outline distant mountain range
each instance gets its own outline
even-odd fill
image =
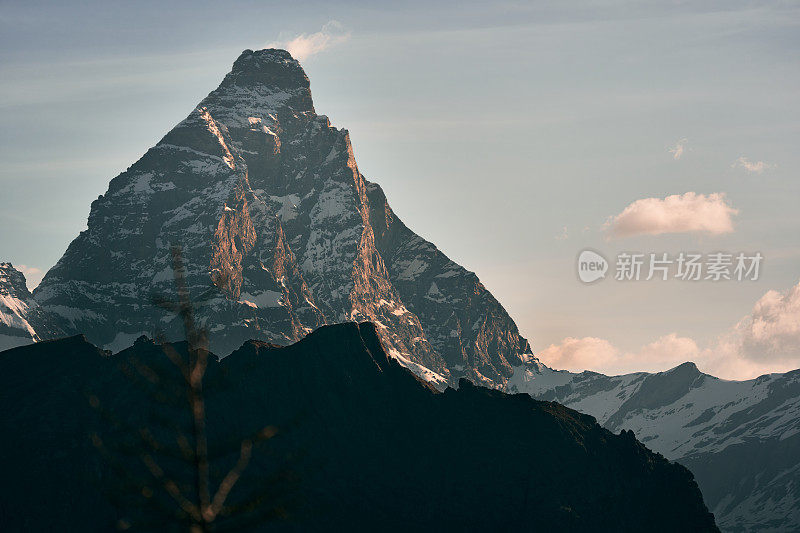
[[[685,363],[669,371],[651,374],[642,372],[618,376],[607,376],[593,372],[574,373],[553,370],[538,362],[532,362],[517,369],[506,387],[510,392],[527,392],[536,398],[555,401],[593,416],[610,431],[631,430],[648,447],[690,468],[695,474],[702,491],[721,528],[726,531],[794,531],[800,528],[800,375],[800,370],[779,374],[769,374],[749,381],[726,381],[701,373],[693,363]]]
[[[346,130],[338,129],[314,109],[308,80],[299,64],[284,50],[244,51],[225,78],[192,112],[128,169],[110,182],[107,192],[92,203],[87,228],[72,243],[31,296],[20,273],[5,263],[0,270],[1,347],[83,333],[92,344],[116,353],[129,347],[141,336],[183,339],[182,321],[153,302],[174,293],[171,247],[181,247],[189,291],[197,301],[196,318],[210,334],[212,350],[224,357],[252,339],[288,346],[327,324],[368,321],[376,325],[381,344],[389,356],[440,390],[459,386],[461,377],[483,386],[557,401],[593,416],[610,430],[630,429],[649,447],[692,468],[721,525],[727,530],[800,529],[800,459],[797,454],[798,400],[797,372],[767,376],[748,382],[726,382],[700,373],[690,364],[666,373],[610,377],[592,373],[575,374],[548,369],[535,358],[511,317],[475,276],[404,225],[390,207],[382,189],[359,173]]]
[[[253,449],[252,457],[232,491],[219,527],[237,527],[259,510],[269,511],[248,523],[246,530],[520,531],[718,531],[688,470],[646,449],[630,432],[615,435],[599,426],[594,419],[554,403],[477,387],[464,380],[459,388],[440,393],[385,354],[375,325],[350,323],[323,327],[288,348],[251,341],[219,363],[213,357],[206,373],[206,426],[215,488],[239,453],[239,440],[268,431],[273,437]],[[111,357],[79,336],[8,350],[0,358],[0,386],[2,405],[0,455],[5,482],[0,490],[0,517],[5,531],[103,531],[115,528],[173,530],[182,519],[179,505],[160,486],[168,479],[177,487],[192,487],[191,460],[182,463],[178,435],[193,435],[185,401],[170,403],[170,398],[180,398],[182,378],[167,359],[166,349],[186,357],[186,342],[162,347],[142,337],[130,348]],[[252,493],[260,494],[257,507],[246,506]],[[158,464],[158,475],[151,475],[144,465]]]

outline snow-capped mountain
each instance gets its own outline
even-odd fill
[[[25,276],[10,263],[3,261],[0,265],[0,351],[38,341],[42,339],[57,336],[61,333],[53,322],[39,306],[27,288]]]
[[[472,273],[448,259],[436,247],[407,228],[391,210],[380,187],[367,181],[358,170],[347,131],[332,127],[327,117],[315,112],[306,75],[296,60],[283,50],[244,51],[220,85],[143,157],[110,182],[107,192],[92,203],[87,229],[80,234],[34,292],[36,300],[58,318],[65,332],[86,334],[91,341],[115,351],[127,347],[141,334],[178,333],[180,322],[151,303],[153,297],[174,291],[170,245],[181,245],[189,289],[195,296],[214,290],[197,311],[198,318],[211,333],[212,350],[225,355],[252,337],[288,345],[325,323],[369,320],[378,325],[385,346],[392,355],[430,381],[452,383],[461,375],[495,387],[502,385],[516,367],[530,358],[530,348],[507,313]]]
[[[91,342],[115,352],[128,347],[142,334],[181,338],[181,319],[152,303],[155,297],[175,298],[171,246],[181,246],[187,285],[197,304],[194,316],[209,330],[212,350],[225,356],[251,338],[289,345],[322,325],[350,321],[373,321],[387,353],[422,377],[440,386],[466,377],[477,383],[555,401],[592,415],[610,430],[630,429],[651,448],[690,467],[723,528],[732,531],[754,527],[800,529],[798,447],[800,380],[798,372],[767,376],[747,382],[727,382],[702,374],[691,364],[662,373],[619,376],[553,371],[537,361],[512,319],[476,277],[404,225],[390,208],[382,189],[359,173],[347,131],[332,127],[327,117],[315,113],[307,77],[298,63],[285,51],[273,49],[243,52],[221,84],[159,142],[109,184],[107,192],[92,203],[87,229],[79,235],[33,293],[36,301],[69,334],[85,334]]]
[[[706,500],[723,531],[800,531],[800,370],[779,374],[769,374],[749,381],[726,381],[701,373],[693,363],[685,363],[669,371],[658,373],[636,373],[619,376],[607,376],[592,372],[573,373],[553,370],[535,361],[516,368],[507,386],[511,392],[526,392],[539,399],[552,400],[593,416],[610,431],[631,430],[648,447],[690,468],[696,477]]]

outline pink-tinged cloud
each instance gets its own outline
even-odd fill
[[[661,337],[633,352],[625,352],[615,347],[607,340],[594,337],[575,338],[567,337],[558,345],[551,345],[536,354],[539,359],[552,368],[569,370],[579,372],[587,369],[612,374],[618,374],[636,371],[659,371],[676,366],[686,361],[697,359],[701,352],[694,340],[671,333]]]
[[[26,280],[26,284],[29,290],[33,290],[41,281],[44,275],[44,273],[40,268],[23,265],[17,265],[16,268],[25,275]]]
[[[769,372],[786,372],[800,367],[800,282],[785,292],[769,291],[757,301],[750,313],[704,348],[700,348],[693,339],[670,333],[634,351],[627,352],[619,349],[606,339],[594,337],[575,338],[569,337],[538,352],[536,357],[552,368],[576,371],[590,370],[613,375],[641,371],[663,371],[687,361],[695,362],[702,371],[727,379],[750,379]]]
[[[620,356],[618,351],[608,340],[594,337],[575,338],[567,337],[558,345],[554,344],[537,353],[537,358],[552,368],[579,371],[590,369],[605,368],[609,363],[613,363]]]
[[[754,361],[771,361],[780,360],[790,362],[800,368],[800,282],[785,293],[770,290],[756,302],[750,315],[742,319],[733,330],[734,341],[738,344],[739,352],[745,357]]]
[[[727,203],[724,193],[714,193],[707,195],[688,192],[681,195],[672,195],[665,198],[647,198],[638,200],[630,204],[619,214],[609,218],[604,227],[609,236],[620,238],[638,235],[654,235],[670,233],[703,233],[715,235],[733,232],[734,227],[732,217],[739,212]]]
[[[709,373],[722,377],[736,379],[745,379],[755,377],[770,372],[784,372],[800,368],[800,282],[785,292],[771,290],[764,294],[755,304],[750,313],[717,339],[703,354],[703,364]]]

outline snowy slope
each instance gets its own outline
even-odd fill
[[[27,287],[24,275],[9,263],[0,263],[0,351],[38,341],[42,338],[49,338],[58,335],[58,330],[33,298]]]
[[[575,373],[552,370],[538,362],[518,366],[508,384],[509,391],[526,392],[537,398],[556,401],[596,417],[601,424],[613,431],[629,429],[650,448],[689,467],[696,475],[709,507],[713,510],[722,529],[728,531],[773,530],[800,530],[800,370],[781,374],[771,374],[747,381],[726,381],[701,373],[693,363],[685,363],[671,370],[655,374],[637,373],[620,376],[607,376],[591,372]]]

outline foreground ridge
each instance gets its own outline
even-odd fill
[[[594,419],[557,404],[474,386],[464,379],[457,390],[438,391],[399,365],[382,347],[378,327],[370,323],[324,326],[295,344],[284,347],[251,340],[219,363],[212,359],[206,377],[206,409],[210,451],[270,426],[274,435],[263,450],[257,450],[229,498],[234,509],[249,492],[270,489],[260,505],[281,511],[248,526],[248,530],[273,529],[316,530],[334,525],[343,528],[504,529],[580,531],[718,531],[688,470],[646,449],[630,432],[615,435],[597,425]],[[149,476],[136,456],[120,455],[115,463],[101,457],[90,442],[101,440],[107,446],[129,433],[115,430],[109,419],[142,426],[165,442],[170,433],[151,422],[162,418],[171,404],[151,404],[125,370],[134,365],[158,368],[168,350],[186,353],[185,342],[161,346],[143,337],[128,349],[110,356],[79,336],[15,349],[0,353],[0,383],[4,415],[0,420],[5,435],[14,435],[0,444],[4,473],[16,482],[4,485],[0,499],[0,512],[7,527],[46,530],[58,523],[61,530],[106,529],[115,522],[133,526],[152,518],[151,510],[175,504],[155,485],[140,508],[130,505],[144,490],[141,485],[119,484],[114,472],[123,469]],[[230,457],[216,453],[221,464],[232,464]],[[235,522],[239,516],[234,512],[223,519]],[[161,380],[169,380],[169,372],[160,372]],[[89,405],[102,405],[100,414]],[[189,423],[171,416],[175,424]],[[101,495],[110,494],[114,505]]]

